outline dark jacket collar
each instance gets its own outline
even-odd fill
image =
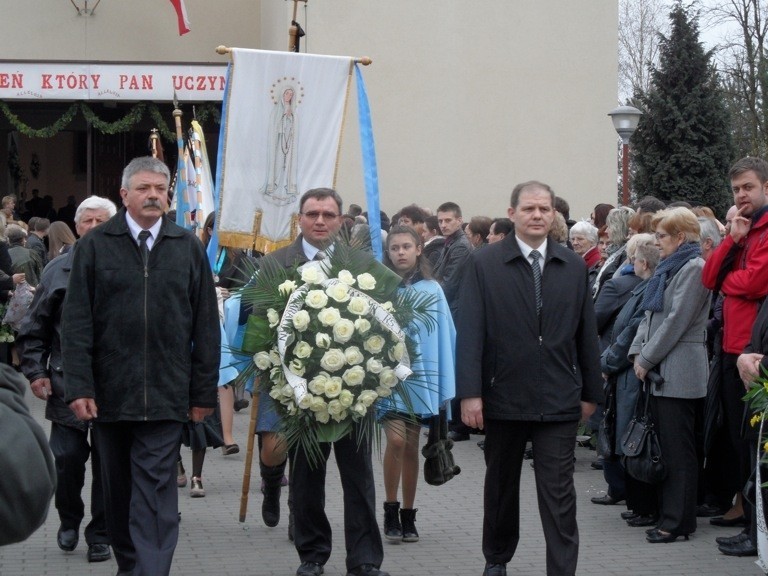
[[[105,234],[114,235],[130,235],[130,231],[126,219],[126,210],[123,206],[112,218],[102,225]],[[164,236],[175,237],[180,237],[187,233],[187,231],[170,220],[165,216],[163,216],[159,234],[159,238]]]

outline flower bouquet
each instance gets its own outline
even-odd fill
[[[433,327],[435,322],[430,310],[435,302],[432,296],[397,290],[401,280],[399,276],[374,259],[371,254],[338,239],[329,258],[287,269],[274,260],[264,257],[260,270],[242,291],[243,302],[254,307],[248,318],[242,348],[253,356],[252,370],[260,379],[260,386],[275,402],[281,421],[281,430],[289,447],[302,447],[311,462],[320,457],[320,443],[334,441],[357,430],[359,442],[376,428],[376,402],[396,392],[410,406],[403,379],[419,377],[411,372],[411,362],[416,348],[409,334],[409,327],[415,319]]]

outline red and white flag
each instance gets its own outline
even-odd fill
[[[190,25],[188,17],[186,8],[183,0],[170,0],[176,11],[178,20],[179,34],[181,36],[190,31]]]

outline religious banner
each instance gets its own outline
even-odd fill
[[[290,243],[294,237],[301,195],[310,188],[334,186],[342,126],[353,58],[282,52],[275,52],[233,48],[223,107],[222,123],[220,179],[217,183],[220,203],[217,218],[217,236],[220,245],[268,252]]]

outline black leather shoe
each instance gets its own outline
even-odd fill
[[[627,522],[628,526],[632,527],[636,527],[655,526],[658,522],[658,517],[654,516],[638,516],[628,519]]]
[[[391,576],[388,572],[381,571],[378,568],[371,564],[363,564],[348,571],[346,576]]]
[[[89,563],[108,561],[111,557],[111,553],[109,545],[101,543],[94,544],[90,544],[87,553],[87,559]]]
[[[448,431],[447,438],[455,442],[466,441],[470,439],[470,435],[468,433],[464,433],[455,431]]]
[[[324,570],[323,565],[313,562],[302,562],[302,563],[297,570],[296,576],[318,576],[323,574]]]
[[[718,506],[711,504],[705,503],[697,506],[696,513],[697,517],[708,517],[721,516],[727,511]]]
[[[483,576],[506,576],[506,564],[496,564],[486,563],[485,570],[484,568]]]
[[[670,543],[675,542],[678,538],[682,536],[685,541],[689,540],[688,534],[665,533],[660,530],[656,529],[647,534],[646,539],[649,543]]]
[[[79,541],[78,531],[71,529],[66,529],[59,528],[57,535],[57,543],[60,549],[66,551],[74,551]]]
[[[590,467],[595,470],[603,470],[603,462],[601,459],[597,459],[590,464]]]
[[[614,498],[607,494],[601,497],[595,497],[591,498],[591,502],[595,504],[606,505],[616,505],[624,501],[624,498]]]
[[[757,556],[757,549],[755,544],[748,538],[740,542],[728,545],[726,544],[722,544],[718,546],[719,551],[725,555],[742,557],[747,556]]]
[[[743,515],[731,519],[727,519],[723,516],[712,517],[709,521],[711,525],[725,527],[742,527],[746,526],[746,519]]]
[[[622,512],[620,515],[622,520],[629,520],[637,517],[639,515],[634,512],[630,510],[629,510]]]
[[[739,543],[749,539],[749,534],[745,532],[742,532],[734,536],[726,537],[717,537],[715,542],[719,545],[730,545]]]

